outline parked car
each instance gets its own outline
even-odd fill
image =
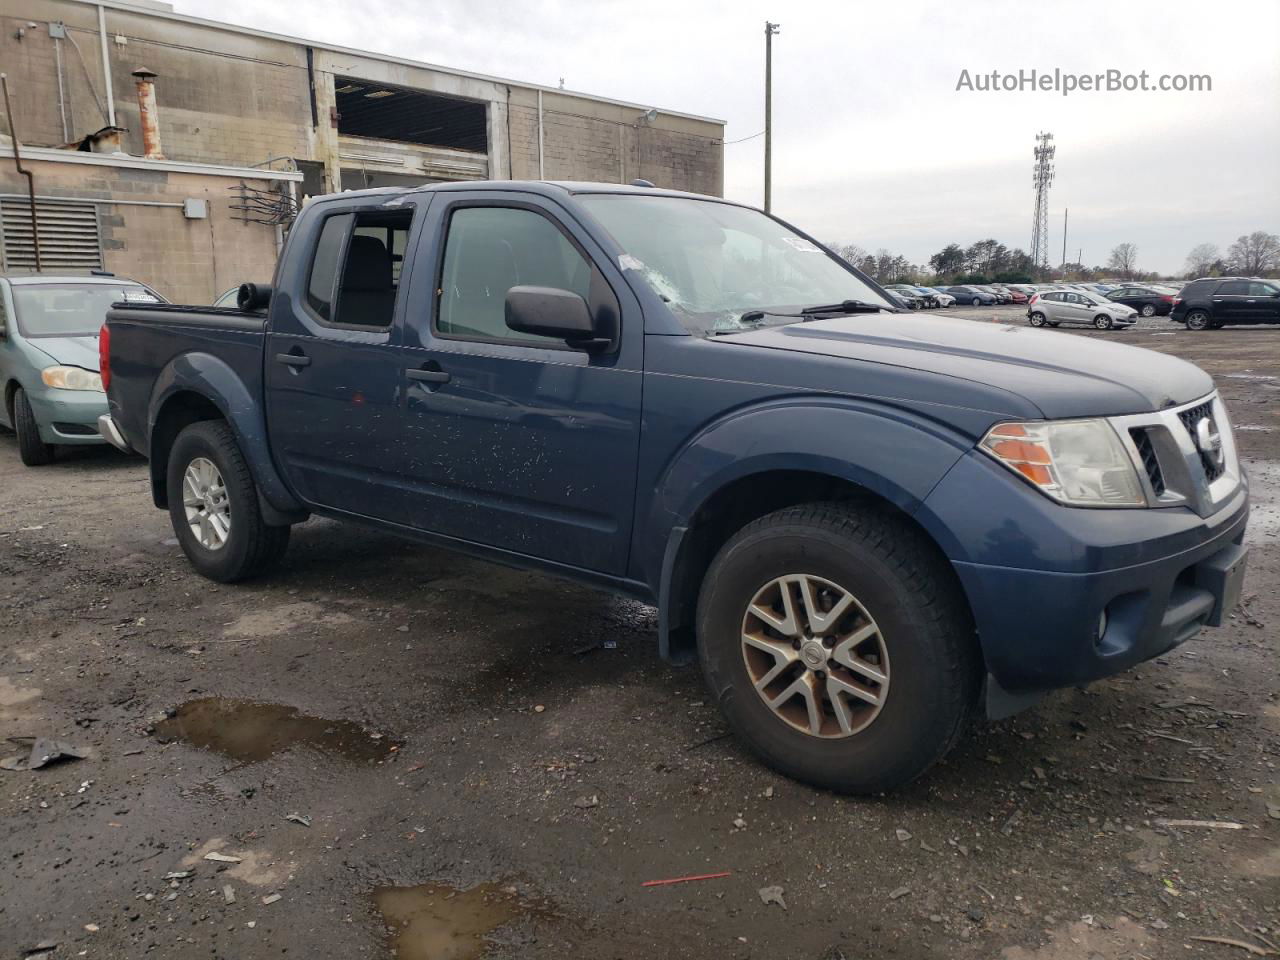
[[[890,284],[885,288],[901,300],[912,309],[930,308],[938,306],[936,301],[931,294],[927,294],[910,285],[902,284]]]
[[[1131,308],[1108,300],[1098,295],[1081,291],[1050,291],[1033,297],[1028,307],[1028,321],[1033,327],[1056,326],[1065,323],[1090,325],[1102,330],[1131,326],[1136,320],[1137,312]]]
[[[658,605],[658,650],[676,663],[697,659],[730,728],[780,772],[824,787],[872,794],[914,779],[945,754],[976,709],[1007,716],[1050,688],[1087,683],[1160,655],[1231,614],[1243,583],[1248,495],[1224,407],[1207,373],[1175,357],[1088,339],[895,311],[869,279],[791,227],[745,205],[640,186],[498,182],[362,191],[315,199],[301,210],[282,251],[275,291],[256,290],[246,303],[267,306],[266,317],[162,305],[114,307],[100,341],[110,409],[100,428],[117,445],[149,455],[152,492],[195,570],[219,582],[245,579],[283,558],[291,525],[313,513],[580,581]],[[1160,431],[1162,443],[1137,449],[1143,431]]]
[[[1002,285],[993,285],[996,291],[1008,296],[1010,301],[1015,304],[1024,304],[1028,302],[1029,298],[1027,294],[1013,288]]]
[[[938,307],[945,308],[953,306],[956,302],[956,298],[940,288],[924,286],[918,286],[916,289],[929,294],[935,298]]]
[[[3,388],[0,424],[16,432],[20,459],[28,466],[46,465],[54,458],[56,445],[102,444],[96,421],[108,409],[98,373],[97,337],[110,304],[116,301],[159,303],[164,299],[141,283],[108,275],[0,274],[0,384]]]
[[[1149,287],[1134,285],[1128,285],[1111,291],[1105,295],[1109,300],[1131,307],[1144,317],[1168,314],[1172,309],[1174,297],[1172,293],[1166,293]]]
[[[959,285],[946,288],[946,292],[950,294],[956,298],[957,303],[966,304],[974,306],[982,306],[995,305],[999,299],[993,294],[970,285]]]
[[[915,294],[910,294],[898,289],[890,288],[886,288],[887,293],[892,297],[896,305],[902,309],[916,310],[921,309],[925,306],[925,299]]]
[[[995,297],[998,304],[1006,304],[1012,302],[1012,298],[1009,292],[1000,290],[990,285],[980,284],[981,285],[973,285],[978,289]]]
[[[1228,278],[1200,278],[1186,285],[1174,299],[1170,320],[1184,323],[1188,330],[1216,329],[1228,324],[1280,323],[1280,281],[1263,279],[1232,277]]]

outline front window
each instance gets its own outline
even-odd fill
[[[854,300],[889,310],[897,309],[832,255],[759,211],[714,201],[621,194],[589,194],[578,198],[609,232],[626,254],[625,265],[640,273],[691,334],[756,327],[757,322],[743,323],[740,318],[749,311],[765,311],[764,323],[795,322],[793,317],[777,317],[806,307]]]
[[[138,284],[77,283],[15,284],[12,288],[17,322],[22,335],[28,339],[44,337],[88,337],[97,335],[111,305],[118,302],[147,303],[163,302],[153,292]]]

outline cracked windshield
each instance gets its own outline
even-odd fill
[[[623,263],[640,272],[692,334],[704,334],[753,328],[762,324],[795,322],[795,314],[807,306],[831,304],[852,300],[893,310],[883,297],[816,245],[756,210],[720,203],[685,198],[595,194],[579,197],[632,259]]]

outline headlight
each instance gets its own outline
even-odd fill
[[[1135,468],[1115,431],[1106,420],[1094,419],[1054,422],[1006,423],[993,427],[980,443],[981,448],[995,459],[1054,499],[1074,506],[1146,506],[1146,500]]]
[[[104,392],[100,374],[77,367],[67,366],[55,366],[44,369],[41,374],[43,382],[50,387],[71,390],[78,390]]]

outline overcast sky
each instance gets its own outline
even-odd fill
[[[726,141],[747,137],[763,129],[763,24],[769,18],[783,25],[774,42],[774,211],[823,239],[889,249],[921,264],[946,244],[993,237],[1012,247],[1029,248],[1032,216],[1032,150],[1037,130],[1051,130],[1057,143],[1057,176],[1050,193],[1052,262],[1062,259],[1062,209],[1069,208],[1068,259],[1103,264],[1111,248],[1122,240],[1138,244],[1140,269],[1177,272],[1192,245],[1212,241],[1224,250],[1240,234],[1259,229],[1280,233],[1280,3],[1275,0],[1059,0],[950,3],[901,0],[887,3],[658,0],[642,5],[609,0],[436,0],[426,2],[323,0],[174,0],[179,12],[519,80],[567,88],[727,120]],[[1212,92],[975,92],[956,89],[961,75],[1034,69],[1089,74],[1115,69],[1127,73],[1211,75]],[[758,205],[762,197],[762,137],[725,146],[726,196]]]

